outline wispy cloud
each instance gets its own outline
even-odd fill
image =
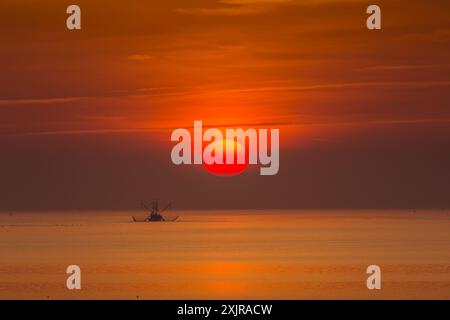
[[[154,56],[147,54],[133,54],[126,57],[131,61],[146,61],[154,59]]]
[[[0,107],[8,107],[26,105],[60,105],[94,99],[115,98],[129,98],[157,96],[173,96],[183,94],[186,92],[181,92],[172,87],[148,87],[146,88],[139,88],[131,90],[114,90],[109,93],[87,96],[63,97],[54,97],[32,98],[16,98],[0,99]]]
[[[274,6],[278,5],[287,4],[291,4],[297,2],[294,0],[218,0],[213,6],[207,7],[180,8],[176,11],[187,14],[200,15],[242,15],[257,14],[265,11]]]
[[[139,88],[132,90],[115,91],[113,94],[108,95],[69,97],[57,97],[35,98],[25,99],[21,98],[15,99],[0,99],[0,106],[33,105],[45,105],[64,104],[92,99],[113,98],[130,98],[172,96],[198,95],[200,93],[236,93],[269,92],[298,91],[312,91],[344,89],[385,88],[420,89],[450,87],[450,81],[376,81],[372,82],[354,82],[332,83],[323,83],[300,85],[264,86],[233,89],[213,89],[205,87],[187,87],[182,90],[170,87],[162,88]]]
[[[377,82],[358,82],[336,83],[315,84],[298,86],[299,85],[287,86],[281,86],[259,87],[227,90],[224,91],[229,92],[241,93],[255,92],[266,92],[289,91],[306,91],[334,89],[347,89],[370,88],[401,88],[412,89],[425,88],[450,87],[450,81],[379,81]]]
[[[37,131],[24,133],[14,134],[7,134],[7,136],[62,136],[85,135],[97,135],[120,134],[129,134],[136,133],[155,132],[160,131],[166,129],[148,128],[129,128],[125,129],[94,129],[72,130],[65,130],[43,131]]]
[[[235,7],[230,7],[208,8],[180,8],[175,11],[186,14],[197,15],[243,15],[256,14],[262,12],[261,8],[244,7],[239,6]]]
[[[176,11],[187,14],[200,15],[242,15],[257,14],[265,12],[276,6],[285,5],[297,5],[301,6],[318,5],[326,3],[334,3],[332,2],[340,3],[345,2],[349,3],[354,2],[360,2],[363,0],[306,0],[302,1],[296,0],[219,0],[216,2],[212,2],[212,6],[208,7],[180,8]]]
[[[408,65],[381,65],[371,66],[360,68],[360,70],[371,71],[395,71],[414,70],[423,69],[444,68],[449,68],[450,64],[412,64]]]
[[[42,105],[57,104],[74,102],[79,101],[83,99],[86,99],[88,97],[65,97],[59,98],[35,98],[25,99],[21,98],[17,99],[0,99],[0,106],[4,106],[25,105]]]
[[[333,127],[337,128],[342,127],[363,127],[386,126],[412,125],[443,124],[450,123],[450,118],[446,117],[439,118],[405,119],[387,119],[373,120],[337,121],[305,121],[301,118],[293,116],[290,121],[259,121],[259,120],[243,122],[229,122],[225,123],[221,122],[205,124],[202,126],[205,128],[230,128],[261,127],[303,127],[308,126]],[[65,130],[57,130],[35,131],[29,132],[0,134],[2,136],[70,136],[93,135],[112,135],[117,134],[121,135],[128,134],[153,133],[163,133],[174,129],[174,127],[155,127],[149,128],[129,128],[119,129],[115,128],[93,129]],[[189,129],[193,129],[193,127],[186,126]]]

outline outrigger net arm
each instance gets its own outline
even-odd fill
[[[141,205],[144,209],[149,210],[148,206],[147,206],[142,200]]]
[[[162,212],[170,208],[172,204],[170,201],[169,204],[168,204],[159,212]]]

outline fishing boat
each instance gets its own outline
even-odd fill
[[[167,204],[161,211],[159,208],[159,204],[158,200],[153,200],[152,203],[151,207],[150,207],[143,202],[141,204],[143,208],[144,209],[149,212],[148,216],[144,218],[137,218],[134,216],[132,216],[133,221],[136,222],[172,222],[177,220],[179,216],[167,218],[163,216],[161,213],[165,211],[171,207],[171,203]]]

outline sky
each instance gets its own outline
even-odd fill
[[[370,1],[348,0],[221,0],[112,1],[2,0],[0,6],[0,210],[110,210],[139,209],[139,202],[156,198],[174,203],[175,209],[301,208],[450,208],[450,61],[450,37],[449,2],[441,0],[431,2],[394,0],[377,2],[382,10],[382,30],[370,31],[366,28],[366,9]],[[192,127],[194,120],[202,120],[205,126],[221,128],[280,128],[280,172],[274,176],[259,176],[259,168],[251,168],[241,175],[233,177],[219,177],[209,174],[200,166],[175,166],[170,159],[172,129]],[[66,6],[77,3],[82,9],[82,31],[66,30]]]

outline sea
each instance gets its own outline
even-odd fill
[[[96,212],[83,211],[63,212],[0,212],[0,299],[286,299],[450,299],[450,210],[269,210],[181,211],[168,212],[168,217],[180,216],[176,222],[137,223],[132,221],[131,216],[144,216],[143,212],[126,211]],[[67,285],[67,268],[73,265],[80,267],[81,290],[68,290]],[[381,288],[370,290],[367,285],[368,266],[379,266]]]

